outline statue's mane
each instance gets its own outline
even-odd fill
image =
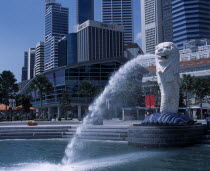
[[[165,75],[166,80],[170,80],[174,78],[175,75],[179,73],[179,62],[180,58],[179,55],[179,51],[176,45],[175,44],[170,42],[169,45],[172,46],[173,46],[173,52],[170,56],[168,62],[164,64],[160,64],[157,58],[156,59],[156,63],[157,75],[160,71],[163,75]]]

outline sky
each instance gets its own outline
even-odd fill
[[[0,11],[0,73],[4,70],[9,70],[13,72],[18,82],[22,81],[21,80],[21,76],[24,60],[24,51],[28,51],[29,48],[35,47],[37,43],[44,40],[44,10],[45,0],[1,0]],[[140,27],[140,0],[133,0],[134,2],[133,8],[134,18],[134,37],[135,41],[140,45],[141,30]],[[69,8],[69,32],[73,32],[76,21],[76,0],[56,0],[64,6]],[[101,12],[101,0],[95,0],[95,21],[102,21]]]

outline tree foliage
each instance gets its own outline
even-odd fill
[[[193,91],[197,97],[200,101],[201,117],[202,119],[203,113],[202,106],[204,97],[208,95],[209,95],[210,91],[210,79],[207,77],[196,77],[194,80],[193,86],[194,85]]]
[[[0,103],[3,103],[7,105],[9,104],[9,98],[14,98],[16,93],[18,92],[19,88],[18,89],[18,84],[15,82],[17,81],[14,75],[11,71],[3,71],[0,75]]]
[[[23,94],[20,94],[16,96],[16,102],[17,106],[21,106],[20,105],[22,106],[22,111],[25,113],[29,113],[30,111],[30,107],[32,106],[31,103],[31,96]]]
[[[66,113],[70,107],[71,105],[71,95],[68,91],[64,90],[61,92],[61,97],[59,98],[59,102],[63,110],[63,113],[66,114]]]
[[[96,88],[95,87],[92,83],[93,82],[87,81],[83,81],[83,83],[82,81],[80,85],[79,85],[77,94],[82,97],[92,97],[94,96],[96,92]]]

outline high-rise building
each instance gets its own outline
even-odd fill
[[[124,45],[126,45],[134,42],[133,35],[134,28],[133,23],[133,14],[132,10],[133,6],[133,0],[102,0],[102,21],[105,23],[123,25],[124,27]]]
[[[28,75],[27,79],[29,80],[33,78],[34,77],[34,73],[35,59],[35,48],[29,48],[28,53]]]
[[[80,62],[91,61],[103,59],[118,57],[123,57],[123,43],[124,45],[123,38],[123,33],[124,29],[122,25],[105,24],[105,23],[89,20],[82,24],[77,27],[77,50],[78,48],[77,55],[78,56],[77,61]]]
[[[146,53],[154,53],[155,51],[155,46],[160,43],[163,42],[169,42],[173,41],[172,19],[172,17],[171,13],[172,9],[171,0],[141,0],[141,16],[142,36],[142,50]]]
[[[35,55],[35,65],[34,70],[35,76],[43,72],[44,72],[44,42],[40,42],[36,44]]]
[[[58,46],[58,65],[59,67],[64,66],[71,64],[77,63],[77,33],[70,33],[64,37],[60,40],[59,39]]]
[[[94,0],[77,0],[77,24],[81,24],[88,20],[94,20]]]
[[[55,2],[55,0],[46,0],[45,13],[45,49],[44,58],[45,70],[50,70],[50,69],[58,67],[58,41],[67,34],[68,34],[68,12],[69,14],[68,8],[65,8],[61,6],[61,4]]]
[[[179,48],[182,49],[185,41],[196,40],[198,40],[204,38],[210,38],[210,1],[208,0],[172,0],[172,11],[173,29],[173,33],[174,43],[176,43]]]
[[[24,52],[24,66],[22,68],[22,76],[21,81],[26,81],[27,80],[28,68],[28,52]]]

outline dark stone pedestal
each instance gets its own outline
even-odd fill
[[[205,129],[204,126],[200,125],[188,125],[168,126],[147,126],[135,124],[129,128],[128,133],[128,144],[131,145],[139,147],[150,147],[154,148],[169,147],[176,147],[189,146],[195,144],[196,144],[199,139],[204,133]]]

